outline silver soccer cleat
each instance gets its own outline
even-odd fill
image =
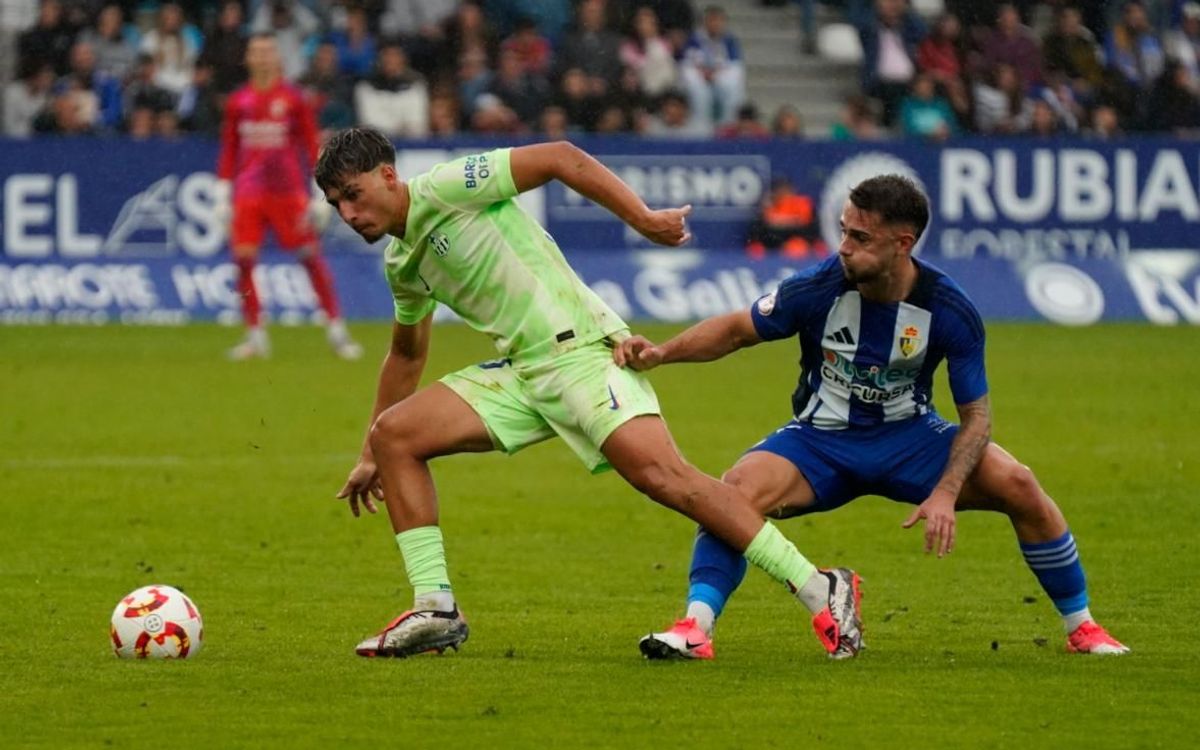
[[[448,648],[457,649],[469,636],[469,626],[457,608],[451,612],[428,610],[405,612],[393,620],[379,633],[364,640],[355,648],[358,655],[368,657],[388,657],[401,658],[428,652],[442,653]]]

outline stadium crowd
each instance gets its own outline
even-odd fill
[[[467,132],[556,138],[579,132],[640,134],[649,137],[726,138],[803,137],[802,102],[780,108],[767,123],[748,97],[742,48],[720,6],[697,7],[689,0],[251,0],[157,2],[128,0],[6,0],[0,4],[0,74],[4,136],[122,134],[137,137],[218,132],[225,97],[245,81],[243,54],[250,34],[271,32],[284,55],[285,75],[305,92],[324,130],[365,123],[397,138],[439,138]],[[977,0],[945,0],[945,13],[927,21],[902,0],[841,0],[833,10],[857,26],[862,48],[862,88],[847,99],[843,116],[829,135],[842,140],[899,136],[940,140],[966,133],[1050,135],[1079,132],[1106,138],[1133,131],[1170,131],[1182,136],[1200,129],[1200,3],[1166,0],[1114,4],[1101,2],[999,3]],[[808,25],[815,0],[800,0]]]

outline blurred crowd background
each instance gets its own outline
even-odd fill
[[[369,124],[397,138],[438,138],[470,133],[556,138],[591,132],[677,138],[916,138],[940,140],[971,133],[1043,136],[1076,133],[1106,139],[1134,132],[1169,132],[1186,138],[1200,130],[1200,3],[1175,0],[995,3],[987,0],[843,0],[730,0],[721,6],[682,0],[252,0],[157,2],[85,0],[3,0],[0,4],[0,77],[4,136],[113,135],[170,137],[187,132],[216,135],[225,98],[245,81],[243,58],[248,35],[271,31],[283,52],[285,77],[304,90],[323,129]]]

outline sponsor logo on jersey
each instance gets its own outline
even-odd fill
[[[757,303],[757,308],[760,314],[767,316],[771,314],[775,309],[776,303],[777,292],[771,292],[771,293],[759,299]]]
[[[921,342],[919,329],[915,326],[907,326],[899,340],[899,345],[900,351],[905,358],[909,358],[920,349]]]
[[[428,242],[438,257],[444,257],[448,254],[450,247],[450,243],[448,237],[444,234],[439,232],[435,232],[429,236]]]
[[[270,116],[274,119],[281,119],[286,116],[287,112],[288,104],[286,100],[282,98],[275,98],[270,102],[269,109]]]
[[[490,175],[490,166],[489,161],[486,155],[477,155],[467,156],[464,161],[464,184],[466,188],[471,189],[476,188],[480,181],[487,179]]]

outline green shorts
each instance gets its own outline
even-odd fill
[[[481,363],[444,376],[440,380],[468,403],[484,422],[498,448],[510,454],[556,435],[560,436],[594,474],[611,468],[600,450],[603,443],[618,427],[636,416],[661,413],[658,400],[645,374],[617,367],[612,360],[612,350],[607,341],[598,341],[546,359],[514,366],[506,359]]]

